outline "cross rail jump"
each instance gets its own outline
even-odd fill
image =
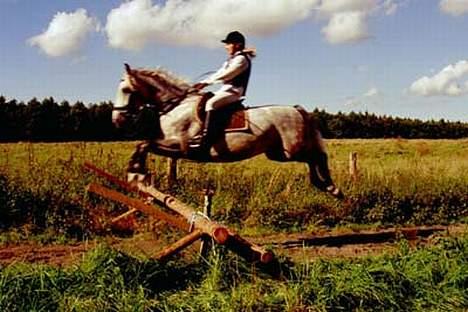
[[[144,185],[143,183],[131,184],[114,176],[90,163],[86,162],[83,167],[87,170],[115,184],[129,192],[135,192],[140,197],[146,199],[150,199],[159,206],[168,209],[176,215],[167,213],[153,205],[148,203],[141,199],[130,197],[124,194],[95,183],[88,184],[87,191],[108,199],[121,203],[129,207],[130,210],[119,216],[113,219],[113,221],[119,220],[137,211],[143,212],[145,214],[164,221],[168,224],[189,233],[175,243],[165,248],[153,258],[161,260],[167,259],[190,245],[197,240],[210,238],[218,244],[226,246],[227,248],[251,262],[259,262],[263,264],[271,263],[275,258],[273,252],[265,249],[250,242],[226,227],[210,219],[190,206],[184,203],[172,196],[161,192],[152,186]]]

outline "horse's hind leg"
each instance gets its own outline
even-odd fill
[[[138,144],[137,144],[136,148],[134,152],[131,156],[127,169],[127,179],[129,182],[134,181],[141,182],[145,180],[147,173],[146,159],[151,145],[147,142],[143,142]]]
[[[318,151],[314,156],[315,156],[313,160],[308,162],[310,173],[309,171],[311,183],[319,189],[325,191],[329,193],[333,196],[339,199],[343,199],[344,196],[340,189],[336,187],[332,181],[328,165],[328,157],[326,153],[322,151]]]

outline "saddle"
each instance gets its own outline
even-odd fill
[[[217,118],[217,122],[219,130],[224,129],[224,132],[234,132],[245,131],[249,130],[249,124],[248,119],[247,108],[242,104],[243,100],[240,100],[229,105],[229,106],[218,111]],[[211,92],[203,93],[197,105],[196,114],[197,112],[197,117],[203,125],[206,115],[205,107],[207,101],[215,95]]]

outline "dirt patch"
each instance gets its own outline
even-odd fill
[[[30,263],[47,264],[58,266],[67,266],[78,262],[82,259],[82,255],[87,251],[95,247],[97,245],[93,243],[69,245],[58,245],[44,246],[27,244],[23,245],[5,246],[0,248],[0,265],[5,265],[22,262]]]
[[[312,234],[308,233],[271,235],[262,237],[249,237],[248,240],[259,245],[271,247],[275,254],[287,257],[294,261],[303,261],[308,259],[325,258],[346,258],[378,255],[386,253],[394,253],[397,249],[397,239],[406,238],[412,247],[430,244],[435,236],[459,236],[468,232],[467,224],[463,224],[446,227],[426,227],[399,229],[390,229],[370,231],[355,231],[336,233],[326,233]],[[7,265],[20,262],[46,264],[57,266],[67,266],[78,263],[82,259],[83,254],[97,246],[97,241],[70,245],[52,245],[46,246],[27,244],[0,247],[0,266]],[[135,235],[133,238],[120,239],[113,237],[106,240],[108,244],[121,251],[145,257],[153,256],[164,247],[168,245],[167,238],[161,239],[156,238],[150,233]],[[193,244],[184,252],[192,255],[198,252],[199,244]]]
[[[292,249],[277,249],[278,254],[289,258],[294,261],[302,261],[321,258],[349,258],[381,255],[394,253],[397,249],[397,245],[394,243],[381,243],[377,244],[373,243],[363,244],[346,245],[339,247],[321,246],[307,247],[301,248],[297,247]]]
[[[277,254],[287,257],[294,261],[301,261],[319,258],[348,258],[381,255],[395,253],[398,249],[398,240],[405,239],[409,242],[410,247],[414,247],[427,245],[433,243],[433,238],[442,236],[449,237],[456,237],[468,232],[468,227],[465,223],[460,225],[423,227],[395,228],[378,230],[360,231],[348,231],[337,233],[332,232],[315,234],[303,234],[305,233],[287,235],[283,234],[250,239],[251,241],[264,246],[271,246]]]

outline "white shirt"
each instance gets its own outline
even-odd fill
[[[242,95],[244,91],[244,87],[236,87],[229,83],[235,77],[240,74],[248,68],[249,64],[248,56],[242,54],[241,55],[242,51],[238,51],[224,63],[220,69],[219,69],[213,74],[202,82],[210,85],[220,83],[224,84],[220,87],[220,91],[225,91],[234,93]]]

